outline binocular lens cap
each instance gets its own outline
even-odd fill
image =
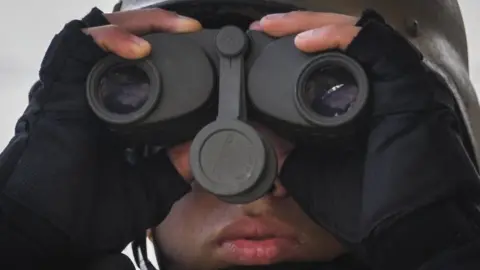
[[[254,128],[238,120],[218,120],[208,125],[197,134],[190,149],[190,164],[194,178],[200,185],[210,192],[218,196],[223,200],[233,203],[244,203],[260,198],[270,189],[276,176],[276,158],[274,153],[263,140]]]

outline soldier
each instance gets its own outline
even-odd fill
[[[2,264],[17,269],[72,269],[109,269],[133,266],[119,253],[133,240],[145,239],[145,230],[150,229],[161,269],[201,270],[226,269],[339,269],[404,270],[479,269],[480,243],[478,198],[480,147],[479,105],[469,79],[466,37],[458,3],[454,1],[379,1],[203,0],[132,1],[124,0],[108,15],[95,8],[83,19],[70,22],[53,40],[42,63],[39,82],[31,89],[29,106],[17,124],[15,136],[0,157],[1,206],[0,211]],[[217,29],[228,24],[280,39],[293,35],[292,44],[305,55],[337,50],[359,63],[368,78],[369,106],[364,113],[365,121],[355,127],[356,135],[348,144],[330,146],[295,140],[265,118],[253,116],[242,122],[272,146],[275,170],[266,191],[232,198],[213,193],[196,169],[195,144],[202,131],[179,133],[164,129],[181,139],[147,149],[160,149],[139,155],[125,155],[127,149],[137,149],[108,125],[85,94],[91,69],[110,52],[126,59],[142,59],[160,48],[140,36],[151,32],[195,33],[207,28]],[[121,106],[123,114],[142,106],[142,94],[130,95],[141,86],[131,72],[114,74],[118,91],[108,94],[108,106]],[[330,84],[331,90],[340,93],[340,101],[358,102],[360,89]],[[150,268],[142,241],[138,241],[137,263],[143,268]],[[321,96],[319,107],[337,112],[341,109]],[[256,91],[268,93],[270,102],[282,102],[269,87]],[[229,179],[234,172],[226,162],[221,175]],[[219,108],[224,106],[223,89],[220,82]],[[229,157],[241,156],[241,149],[232,149]],[[264,81],[282,80],[261,75]],[[202,122],[190,120],[186,124],[194,126]],[[187,70],[176,70],[180,79]],[[285,55],[275,54],[281,60]]]

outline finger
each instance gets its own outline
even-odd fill
[[[104,49],[105,51],[114,53],[124,58],[129,59],[138,59],[146,56],[150,53],[151,49],[151,45],[145,40],[130,33],[116,25],[107,25],[103,26],[90,28],[84,30],[85,33],[90,35],[100,47]]]
[[[150,32],[160,31],[167,32],[173,32],[178,33],[198,31],[202,28],[200,22],[192,18],[182,16],[172,12],[156,8],[151,9],[135,10],[105,14],[105,16],[110,23],[121,27],[129,32],[137,35],[141,35]]]
[[[294,34],[312,29],[319,28],[328,25],[336,24],[341,25],[355,25],[359,18],[341,14],[304,11],[294,11],[294,12],[274,14],[268,15],[263,18],[259,22],[262,30],[268,34],[274,36],[283,36],[291,34]]]
[[[348,25],[331,25],[303,32],[296,36],[295,40],[295,44],[297,48],[305,52],[309,53],[322,51],[330,49],[340,49],[345,50],[356,36],[357,36],[361,28],[356,26]]]
[[[254,22],[250,24],[249,29],[252,30],[261,31],[263,30],[262,28],[262,24],[261,26],[260,21],[254,21]]]

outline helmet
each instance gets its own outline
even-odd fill
[[[480,108],[475,91],[469,78],[468,61],[468,53],[466,33],[460,8],[457,0],[405,0],[401,1],[389,0],[254,0],[121,0],[115,7],[115,11],[121,11],[153,7],[159,7],[199,19],[206,28],[232,24],[246,28],[250,22],[259,19],[267,13],[284,12],[295,10],[306,10],[341,13],[358,17],[364,9],[373,8],[383,15],[389,23],[412,42],[425,56],[425,63],[441,77],[451,90],[456,102],[458,113],[461,117],[465,134],[464,141],[472,159],[476,161],[477,167],[480,167],[480,118]]]

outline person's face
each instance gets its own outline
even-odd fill
[[[205,270],[216,269],[242,265],[265,265],[286,262],[309,261],[330,261],[343,253],[343,249],[330,233],[317,225],[303,212],[277,179],[273,192],[256,201],[242,205],[233,205],[221,201],[206,191],[193,180],[192,185],[192,191],[185,196],[175,204],[166,218],[156,229],[156,239],[163,253],[173,265],[172,268],[194,270],[200,269]],[[192,179],[190,168],[188,162],[190,143],[186,143],[169,149],[170,158],[181,175],[188,180]],[[265,128],[257,126],[258,130],[272,142],[275,148],[280,168],[293,148],[291,144],[277,136]]]

